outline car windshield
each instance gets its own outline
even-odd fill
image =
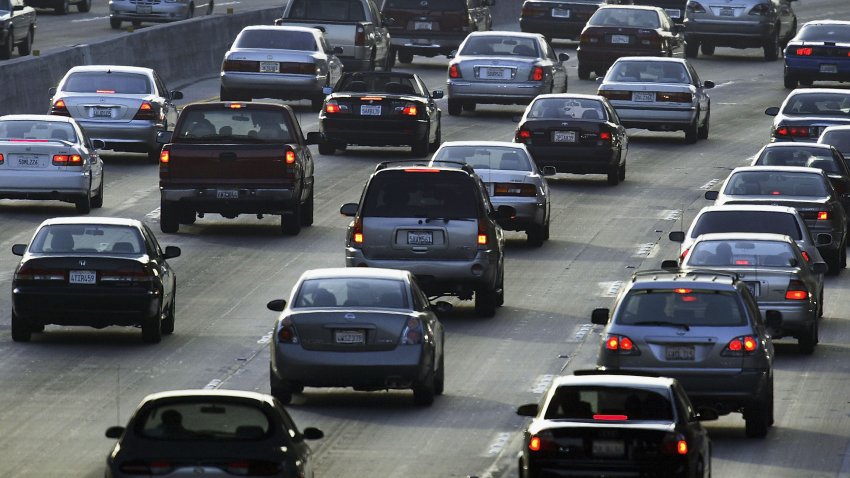
[[[803,93],[795,95],[788,99],[782,111],[783,114],[789,116],[801,116],[810,115],[825,116],[850,117],[850,95],[835,93]]]
[[[248,110],[234,109],[194,109],[184,110],[180,128],[176,133],[181,140],[215,140],[260,141],[283,143],[291,143],[293,136],[289,130],[287,118],[283,111],[268,109],[252,109]]]
[[[30,245],[29,252],[54,254],[77,253],[128,254],[138,255],[145,253],[144,241],[138,229],[132,226],[89,224],[57,224],[46,226],[40,229]]]
[[[109,71],[98,71],[94,72],[78,72],[70,74],[62,87],[62,91],[78,93],[121,94],[146,95],[151,94],[152,90],[150,79],[144,74],[117,72]]]
[[[607,120],[607,115],[604,107],[601,101],[593,99],[557,98],[541,98],[534,101],[530,108],[527,118],[532,119],[572,119]]]
[[[788,213],[772,211],[720,211],[714,210],[700,215],[689,236],[694,238],[707,233],[742,232],[765,233],[772,233],[788,235],[795,240],[801,240],[803,236],[795,217]]]
[[[324,0],[320,1],[312,0],[294,0],[289,13],[289,18],[296,19],[324,20],[354,22],[365,21],[366,19],[364,8],[365,3],[360,0]]]
[[[804,42],[823,42],[850,43],[850,24],[823,24],[819,25],[807,25],[802,27],[795,39]]]
[[[423,7],[423,3],[422,0],[387,0],[383,8],[402,9],[411,9],[420,10],[424,9],[431,10],[456,11],[462,11],[466,9],[466,0],[428,0],[427,7]]]
[[[487,56],[509,56],[540,57],[537,42],[534,38],[507,36],[482,35],[468,37],[461,49],[460,55]]]
[[[724,190],[724,194],[731,195],[756,195],[789,196],[822,197],[829,195],[823,176],[808,173],[781,171],[767,171],[745,171],[732,174]]]
[[[359,72],[349,75],[345,75],[334,89],[337,92],[346,92],[359,93],[363,92],[376,93],[403,94],[409,94],[422,95],[416,85],[415,79],[408,75],[399,75],[363,72]]]
[[[625,325],[702,327],[737,326],[746,324],[737,295],[729,291],[702,290],[690,288],[678,288],[674,289],[653,289],[649,290],[633,289],[626,297],[616,312],[615,323]]]
[[[819,143],[832,145],[839,151],[847,157],[846,153],[850,153],[850,130],[834,130],[832,131],[824,132],[822,136],[818,141]]]
[[[601,8],[594,13],[588,21],[588,26],[611,26],[656,29],[660,27],[660,21],[657,12],[653,10],[640,9],[634,8]]]
[[[545,419],[557,420],[562,419],[573,420],[577,419],[596,420],[662,421],[669,422],[674,419],[673,407],[667,395],[651,390],[610,386],[572,386],[559,386],[548,403],[544,415]]]
[[[0,139],[60,140],[73,142],[77,142],[77,137],[74,128],[70,123],[55,121],[23,120],[4,120],[0,122]]]
[[[238,48],[251,49],[264,49],[310,51],[317,51],[317,45],[313,34],[305,31],[297,31],[278,29],[253,29],[241,32],[235,42],[234,46]]]
[[[814,167],[829,172],[841,172],[840,167],[837,163],[830,150],[822,148],[815,148],[803,145],[789,147],[784,147],[764,148],[755,163],[756,165]]]
[[[395,170],[377,174],[370,182],[361,213],[365,217],[407,217],[465,219],[479,218],[478,205],[480,201],[476,199],[476,189],[472,183],[473,179],[467,173],[456,170],[438,170],[422,168],[410,168],[405,170]]]
[[[399,280],[391,279],[342,277],[336,278],[311,279],[303,281],[296,294],[292,308],[308,308],[312,307],[331,308],[371,307],[410,310],[406,282]]]
[[[613,65],[605,77],[605,81],[626,82],[674,83],[675,84],[690,84],[690,79],[687,70],[683,64],[676,62],[642,61],[620,61]]]
[[[532,170],[530,160],[524,151],[518,148],[485,146],[448,146],[441,149],[433,158],[433,162],[438,163],[442,161],[460,162],[468,164],[476,170],[480,169],[530,172]],[[447,166],[451,163],[442,163]]]
[[[751,240],[707,240],[696,243],[684,262],[689,266],[756,267],[788,267],[797,265],[797,259],[791,244],[779,241]]]
[[[257,441],[265,439],[273,433],[273,424],[267,415],[258,407],[232,402],[213,400],[198,400],[200,401],[166,403],[146,410],[136,421],[136,431],[142,437],[155,440],[194,441]]]

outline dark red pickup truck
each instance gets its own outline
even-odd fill
[[[260,219],[264,214],[281,215],[281,233],[288,235],[298,235],[302,226],[309,226],[313,223],[314,167],[308,144],[315,144],[317,132],[306,139],[290,106],[260,103],[214,102],[190,104],[181,111],[173,132],[161,132],[157,140],[164,144],[160,158],[160,188],[161,194],[160,227],[165,234],[177,232],[181,224],[192,224],[206,213],[216,213],[228,218],[234,218],[241,214],[256,214]]]

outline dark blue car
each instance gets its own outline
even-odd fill
[[[850,81],[850,21],[819,20],[806,23],[802,26],[797,34],[788,44],[785,50],[784,84],[786,88],[793,89],[799,83],[805,86],[810,86],[815,81]]]

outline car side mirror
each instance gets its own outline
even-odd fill
[[[775,310],[767,310],[765,313],[765,323],[768,328],[775,329],[779,329],[782,324],[782,312]]]
[[[173,135],[173,131],[158,131],[156,137],[156,139],[157,143],[162,144],[170,143],[172,139]]]
[[[679,269],[679,264],[677,260],[663,260],[661,266],[662,269],[675,270]]]
[[[118,439],[123,435],[125,428],[121,426],[112,426],[107,429],[104,435],[108,438]]]
[[[324,433],[317,428],[313,427],[307,427],[302,431],[302,435],[305,439],[312,440],[320,439],[324,437]]]
[[[350,217],[354,217],[356,215],[359,205],[356,203],[346,203],[341,206],[340,210],[340,214],[344,216]]]
[[[769,108],[765,109],[764,113],[769,116],[777,116],[779,113],[779,107],[767,107]]]
[[[567,62],[570,58],[570,56],[566,53],[560,53],[558,56],[559,61],[563,62]]]
[[[709,421],[716,420],[720,417],[717,411],[713,409],[700,409],[696,416],[697,421]]]
[[[705,199],[710,200],[715,200],[719,197],[719,192],[715,190],[709,190],[711,191],[706,191],[704,194]]]
[[[505,205],[500,205],[496,210],[496,218],[511,219],[515,217],[517,213],[515,208],[511,206]]]
[[[535,417],[539,412],[539,405],[535,403],[528,403],[530,404],[525,404],[518,407],[516,411],[516,415],[522,416]]]
[[[706,80],[704,81],[703,82],[703,88],[707,89],[711,89],[715,87],[716,86],[714,82],[710,80]]]
[[[685,239],[685,233],[682,231],[671,231],[668,236],[670,241],[674,242],[683,243]]]
[[[557,169],[553,166],[544,166],[543,170],[542,172],[543,176],[552,176],[557,175]]]
[[[90,141],[92,145],[95,149],[103,149],[106,147],[106,143],[102,140],[98,139],[94,139]]]
[[[285,309],[287,301],[283,299],[275,299],[267,303],[267,308],[272,311],[281,312]]]
[[[26,244],[16,244],[12,246],[12,253],[15,255],[19,256],[23,256],[26,250],[27,246]]]
[[[336,55],[342,54],[344,51],[344,49],[342,47],[336,46],[332,49],[332,53]]]
[[[609,320],[610,310],[607,308],[597,308],[592,311],[591,320],[592,323],[598,325],[606,325]]]
[[[180,91],[179,90],[175,90],[170,93],[170,98],[173,100],[180,100],[184,98],[184,94]]]
[[[450,60],[456,57],[457,53],[457,50],[452,50],[447,56],[448,59]]]
[[[441,314],[450,312],[453,308],[452,304],[448,302],[444,301],[438,301],[433,304],[433,307],[436,313]]]
[[[166,259],[175,258],[180,256],[182,251],[181,250],[178,246],[166,246],[164,252],[163,257]]]
[[[431,94],[432,99],[442,99],[444,96],[444,91],[442,90],[433,90]]]
[[[322,88],[322,94],[326,95],[325,96],[329,95],[333,93],[333,88],[329,86],[326,86]]]
[[[823,233],[819,233],[821,234],[817,234],[816,240],[817,246],[827,246],[831,244],[832,244],[833,240],[831,234]]]
[[[317,144],[321,144],[323,141],[323,134],[320,132],[308,132],[305,139],[306,144],[310,145]]]
[[[54,96],[57,91],[57,88],[55,87],[51,87],[48,89],[48,93],[51,97]]]
[[[828,265],[824,262],[817,262],[812,265],[812,269],[814,273],[819,274],[824,274],[828,272]]]

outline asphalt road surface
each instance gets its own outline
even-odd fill
[[[476,318],[471,302],[455,302],[456,308],[442,319],[446,327],[446,393],[427,409],[413,406],[411,393],[402,391],[364,393],[343,389],[307,389],[289,408],[300,427],[317,426],[327,434],[314,443],[317,477],[515,477],[519,437],[526,420],[513,414],[518,404],[538,401],[553,375],[593,365],[600,329],[589,324],[592,308],[609,306],[619,286],[634,270],[659,267],[661,260],[677,256],[678,248],[667,240],[667,232],[685,228],[698,209],[707,204],[702,193],[726,177],[730,169],[744,164],[767,141],[771,118],[763,114],[765,107],[779,105],[787,93],[782,84],[782,61],[764,62],[761,51],[718,48],[715,55],[693,61],[703,79],[713,80],[710,140],[687,145],[682,134],[632,130],[626,182],[608,187],[603,176],[559,175],[549,181],[553,196],[551,240],[539,249],[526,248],[524,234],[508,232],[505,304],[493,319]],[[243,216],[232,221],[212,214],[172,235],[158,234],[161,244],[181,246],[184,255],[171,261],[178,275],[176,331],[157,345],[143,345],[138,329],[109,328],[101,330],[50,326],[29,343],[11,342],[9,293],[0,295],[0,475],[15,477],[100,477],[114,441],[103,436],[107,427],[124,422],[147,393],[180,388],[224,388],[268,392],[269,335],[276,315],[265,308],[267,300],[287,297],[293,283],[304,269],[344,265],[343,244],[347,220],[338,214],[341,203],[356,201],[377,161],[409,157],[408,148],[351,148],[344,154],[316,157],[316,218],[297,238],[280,236],[277,218]],[[794,341],[778,340],[776,366],[776,424],[765,439],[746,439],[740,414],[706,423],[713,441],[714,476],[850,477],[850,310],[850,269],[827,281],[820,345],[812,356],[799,356]],[[104,153],[106,177],[105,205],[92,215],[142,218],[158,232],[157,166],[147,163],[144,155]],[[37,224],[46,218],[76,214],[70,204],[2,200],[0,204],[0,290],[10,290],[10,278],[18,258],[10,253],[12,244],[28,242]],[[444,110],[443,140],[512,139],[519,107],[481,105],[475,113],[449,118],[444,100],[438,102]],[[821,18],[848,19],[850,5],[844,0],[805,0],[794,3],[801,22]],[[445,58],[416,59],[409,69],[420,74],[431,89],[445,89]],[[577,80],[574,43],[557,43],[558,50],[571,54],[569,92],[593,93],[596,82]],[[186,102],[216,99],[218,81],[203,80],[185,89]],[[318,129],[307,101],[295,103],[305,132]],[[40,16],[40,40],[49,41],[48,20],[72,21],[88,17],[75,13],[62,17]],[[109,35],[107,20],[89,23],[92,28]],[[104,16],[104,5],[97,2],[90,16]]]

